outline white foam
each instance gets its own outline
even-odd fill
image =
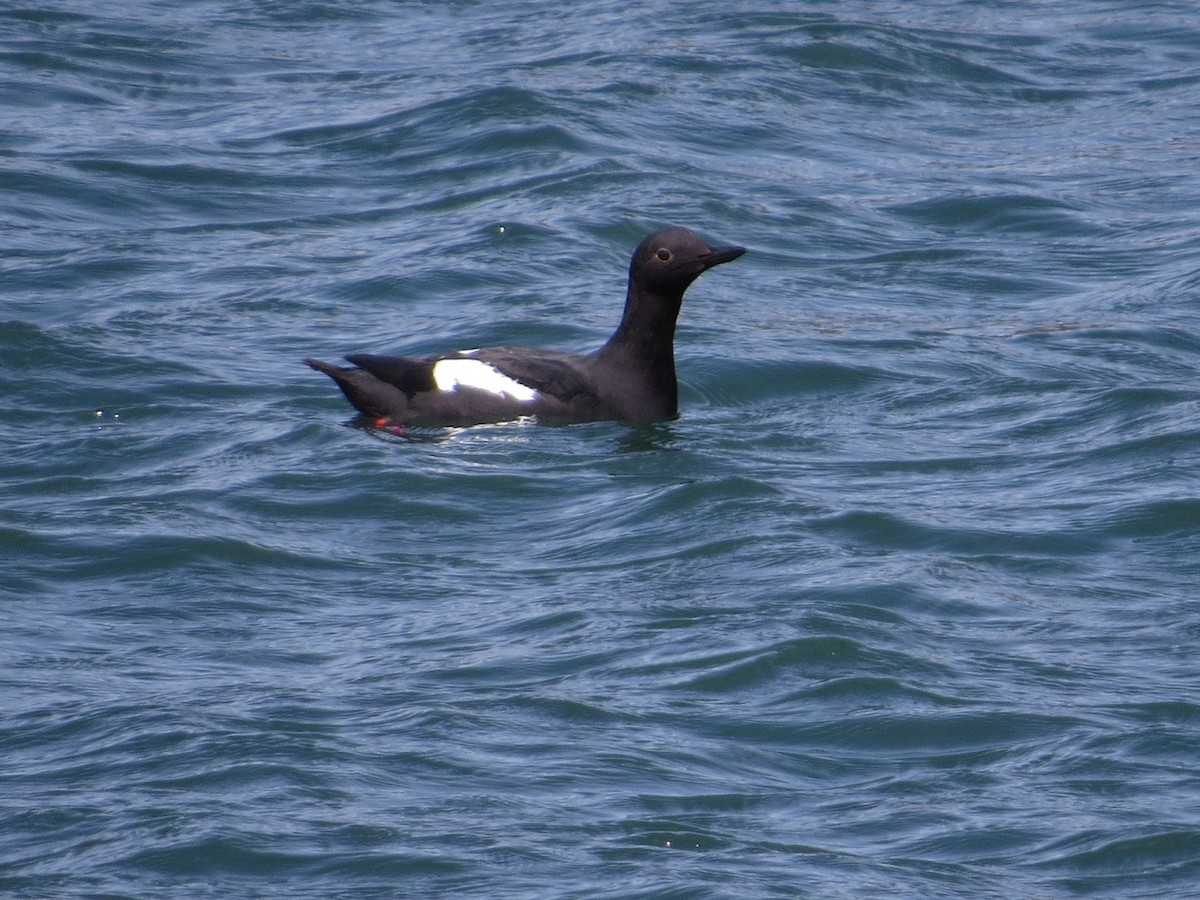
[[[506,376],[490,365],[480,360],[471,359],[452,358],[437,361],[433,367],[433,378],[438,389],[442,391],[453,391],[461,386],[509,397],[518,401],[531,401],[537,397],[536,390]]]

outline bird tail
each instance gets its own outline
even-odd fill
[[[388,417],[398,421],[402,419],[408,405],[407,396],[396,387],[383,381],[361,368],[337,366],[314,358],[305,358],[304,363],[310,367],[329,376],[338,386],[349,402],[362,413],[373,418]]]

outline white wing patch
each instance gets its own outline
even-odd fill
[[[504,375],[492,366],[482,361],[473,359],[452,358],[440,360],[434,364],[432,372],[435,384],[439,390],[450,392],[461,386],[488,392],[500,396],[506,396],[518,401],[531,401],[537,398],[536,390]]]

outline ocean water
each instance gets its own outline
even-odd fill
[[[20,0],[0,8],[0,890],[11,897],[1200,897],[1200,11],[1182,2],[551,3],[211,0],[183,4]],[[652,426],[510,424],[392,436],[365,425],[302,357],[518,343],[585,351],[607,338],[619,316],[629,251],[645,233],[670,223],[750,250],[690,290],[677,337],[681,416]]]

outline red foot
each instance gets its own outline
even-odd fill
[[[402,425],[391,423],[387,417],[382,417],[376,419],[373,423],[375,427],[395,435],[404,435],[406,432]]]

